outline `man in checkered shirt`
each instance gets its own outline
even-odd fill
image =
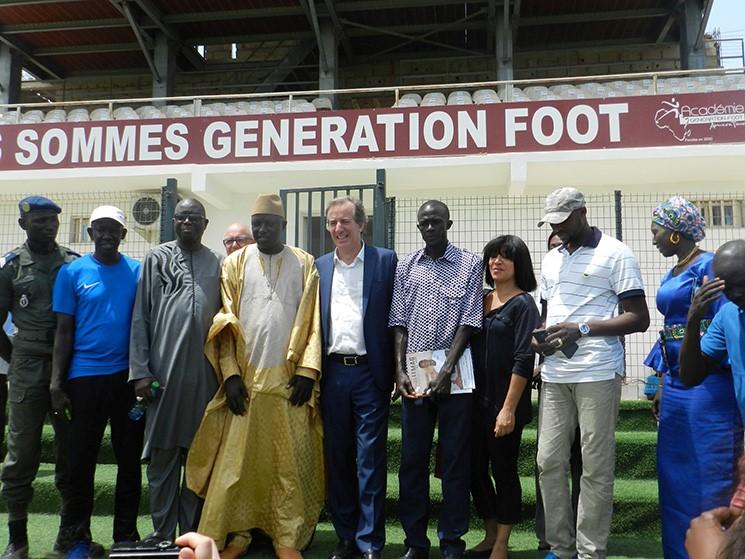
[[[407,550],[402,559],[427,559],[430,543],[426,535],[429,509],[429,466],[434,429],[439,415],[439,442],[441,461],[443,499],[438,526],[441,550],[445,559],[462,558],[465,545],[462,537],[468,530],[470,460],[471,394],[450,395],[451,375],[471,336],[482,324],[482,265],[480,257],[457,247],[448,241],[447,233],[452,225],[448,208],[443,202],[432,200],[422,205],[417,212],[417,226],[426,246],[408,256],[397,265],[389,323],[394,332],[397,394],[403,396],[402,417],[402,446],[399,476],[399,506]],[[450,350],[445,363],[425,394],[416,393],[406,373],[406,354],[430,350]]]

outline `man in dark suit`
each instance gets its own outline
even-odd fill
[[[388,319],[397,260],[395,252],[363,244],[362,235],[367,220],[362,202],[349,197],[332,200],[326,210],[327,227],[336,249],[315,261],[319,274],[324,357],[321,396],[324,430],[324,442],[328,479],[328,509],[340,542],[328,559],[356,559],[362,552],[362,559],[379,559],[385,541],[384,508],[386,489],[386,440],[390,396],[393,384],[393,356],[392,339],[388,329]]]

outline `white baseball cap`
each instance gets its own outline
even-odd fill
[[[91,226],[93,222],[97,220],[106,218],[111,219],[119,223],[124,227],[126,227],[126,220],[124,212],[120,209],[114,206],[108,205],[100,206],[94,209],[90,217],[89,223]]]

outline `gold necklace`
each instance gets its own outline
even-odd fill
[[[684,258],[683,259],[678,261],[678,263],[673,267],[676,268],[680,268],[690,261],[700,248],[698,246],[694,246],[693,250]]]

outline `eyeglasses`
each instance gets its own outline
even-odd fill
[[[249,242],[251,240],[247,237],[242,236],[240,237],[231,237],[223,239],[223,245],[227,247],[232,244],[236,244],[243,245]]]
[[[193,223],[203,222],[205,220],[204,216],[189,214],[175,214],[174,217],[175,221],[184,222],[188,220]]]

